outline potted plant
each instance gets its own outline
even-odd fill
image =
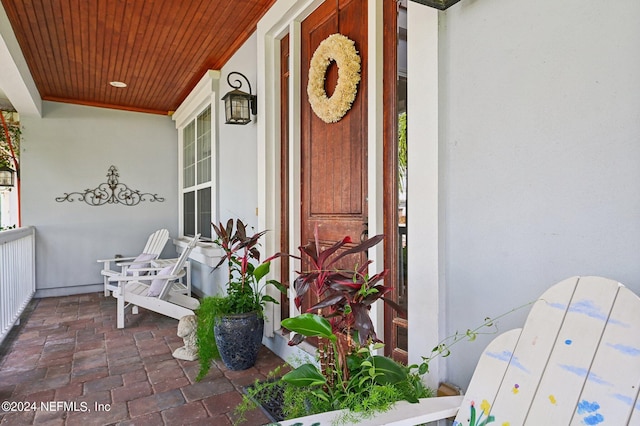
[[[267,302],[278,303],[275,299],[265,293],[265,287],[272,285],[282,292],[286,292],[286,288],[276,280],[263,280],[270,271],[270,260],[258,264],[260,259],[259,240],[267,231],[258,232],[248,236],[245,224],[239,219],[229,219],[226,224],[212,225],[217,237],[214,242],[224,251],[224,255],[214,269],[226,263],[228,267],[228,272],[225,295],[204,297],[197,312],[198,320],[197,337],[200,369],[197,380],[202,379],[209,370],[212,359],[221,358],[227,367],[232,370],[242,370],[254,366],[261,343],[264,326],[264,307]]]
[[[320,246],[317,227],[313,243],[299,248],[302,257],[279,253],[275,257],[285,255],[303,260],[303,268],[293,284],[296,295],[294,301],[299,309],[310,290],[320,300],[303,314],[282,321],[282,326],[295,333],[288,344],[297,345],[309,336],[318,338],[317,363],[306,363],[284,375],[280,382],[255,384],[251,392],[254,398],[259,394],[271,394],[264,389],[275,385],[283,390],[283,413],[286,418],[294,418],[311,414],[348,408],[346,422],[355,422],[358,417],[371,415],[377,411],[389,409],[396,401],[405,400],[417,402],[419,398],[430,396],[431,391],[424,386],[416,366],[406,367],[388,358],[374,353],[383,346],[378,338],[369,315],[372,304],[381,299],[399,309],[398,305],[384,297],[391,289],[380,283],[388,271],[384,270],[370,276],[368,271],[371,261],[346,269],[338,266],[349,264],[348,257],[357,259],[365,252],[383,240],[383,236],[379,235],[354,245],[348,236],[325,249]],[[241,410],[248,407],[242,405]]]
[[[295,304],[299,308],[310,289],[320,300],[301,315],[283,321],[282,326],[297,333],[290,342],[291,346],[298,344],[307,337],[318,337],[318,364],[304,364],[283,376],[282,380],[291,385],[314,388],[307,397],[320,412],[348,408],[356,412],[370,412],[387,409],[398,400],[415,401],[430,394],[417,374],[389,358],[373,354],[383,346],[377,335],[369,314],[372,304],[381,299],[398,309],[402,308],[384,296],[392,289],[381,284],[388,270],[369,275],[369,268],[372,262],[368,261],[348,269],[337,267],[349,256],[359,256],[382,241],[383,235],[375,236],[348,248],[353,243],[348,236],[324,249],[320,246],[318,232],[316,227],[313,243],[299,248],[308,269],[301,271],[293,284],[296,295]],[[304,412],[288,412],[290,416],[304,415]]]

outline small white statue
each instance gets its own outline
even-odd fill
[[[188,315],[181,318],[179,321],[177,329],[177,335],[183,338],[184,345],[173,352],[173,357],[189,361],[193,361],[198,359],[198,351],[196,343],[197,335],[196,337],[197,321],[197,317],[194,315]]]

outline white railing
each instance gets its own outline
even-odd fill
[[[18,322],[21,315],[35,293],[35,227],[26,227],[13,230],[0,231],[0,345],[8,334],[13,326]]]

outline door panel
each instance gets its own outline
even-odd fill
[[[367,0],[329,0],[324,3],[302,22],[301,29],[302,36],[301,51],[302,71],[301,148],[301,241],[303,245],[313,241],[314,227],[318,226],[320,239],[324,247],[349,235],[354,242],[359,241],[366,227],[367,205],[367,101],[366,84],[367,51],[366,47],[367,33]],[[358,86],[358,92],[352,107],[339,122],[327,124],[317,117],[310,107],[306,91],[310,59],[318,46],[328,35],[340,33],[353,40],[361,58],[361,80]],[[332,63],[327,72],[325,86],[328,96],[332,94],[337,81],[337,67]],[[343,267],[352,267],[354,263],[361,263],[364,259],[350,259]]]

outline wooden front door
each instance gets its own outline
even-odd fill
[[[303,245],[313,241],[314,227],[318,226],[320,239],[324,246],[348,236],[355,242],[366,236],[367,216],[367,102],[367,0],[327,0],[301,23],[302,36],[301,51],[302,70],[301,147],[301,241]],[[361,58],[361,80],[358,86],[358,92],[352,107],[340,121],[328,124],[322,121],[310,107],[306,90],[308,82],[308,72],[311,58],[318,46],[325,38],[334,33],[339,33],[353,40]],[[325,88],[329,97],[333,94],[337,81],[337,66],[332,62],[326,75]]]

